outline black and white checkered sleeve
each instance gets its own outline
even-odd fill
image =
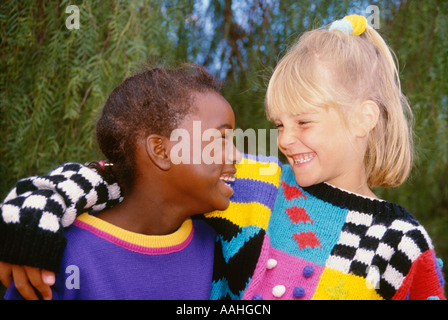
[[[108,184],[95,170],[76,163],[66,163],[56,168],[47,175],[40,177],[35,176],[20,180],[7,196],[0,207],[0,261],[16,264],[33,266],[57,272],[66,242],[63,232],[65,228],[71,225],[79,214],[88,211],[98,211],[116,204],[122,200],[122,195],[118,184]]]

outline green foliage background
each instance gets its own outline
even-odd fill
[[[408,97],[415,114],[414,127],[416,146],[416,161],[411,177],[402,187],[388,190],[374,190],[379,196],[404,206],[424,224],[433,240],[439,255],[448,262],[448,142],[448,4],[446,0],[344,1],[241,0],[177,1],[138,0],[134,1],[67,1],[19,1],[5,0],[0,5],[0,45],[1,49],[0,102],[0,198],[4,198],[17,180],[25,176],[44,174],[60,163],[69,161],[84,162],[103,158],[96,147],[94,130],[96,119],[110,91],[148,59],[161,60],[169,64],[188,61],[202,64],[226,82],[224,94],[235,109],[237,126],[242,129],[272,128],[265,118],[263,102],[266,85],[273,68],[279,59],[303,31],[325,24],[353,13],[369,16],[368,5],[377,5],[380,11],[380,32],[398,56],[403,90]],[[68,5],[77,5],[80,12],[80,30],[68,30],[65,22],[72,12],[65,13]]]

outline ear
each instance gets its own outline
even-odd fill
[[[171,165],[169,154],[169,150],[166,138],[160,135],[152,134],[147,137],[145,141],[145,146],[147,155],[156,166],[165,171],[170,169]]]
[[[378,105],[374,101],[370,100],[365,100],[367,101],[362,102],[357,113],[357,120],[356,131],[355,135],[361,138],[367,136],[370,131],[374,129],[378,121],[380,113],[380,109]]]

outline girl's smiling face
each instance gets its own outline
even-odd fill
[[[229,182],[234,180],[236,171],[235,164],[241,159],[241,155],[233,143],[233,133],[235,125],[234,113],[228,102],[219,94],[212,92],[195,94],[195,110],[183,120],[180,126],[187,134],[188,138],[180,142],[176,141],[172,142],[173,146],[171,157],[172,161],[178,150],[176,146],[181,147],[178,143],[186,143],[188,156],[183,163],[174,164],[172,168],[174,173],[173,186],[184,199],[186,203],[190,203],[197,208],[195,213],[203,213],[215,210],[223,210],[227,208],[233,192]]]
[[[365,171],[363,167],[363,159],[365,150],[353,134],[348,130],[336,108],[320,108],[304,113],[296,115],[287,112],[271,117],[278,129],[278,145],[280,150],[286,157],[293,170],[298,185],[305,187],[325,182],[350,191],[361,193],[360,189],[361,185],[365,185]]]

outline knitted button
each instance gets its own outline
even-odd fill
[[[278,285],[273,288],[272,293],[275,297],[280,298],[284,294],[286,290],[285,286],[281,285]]]
[[[253,300],[263,300],[263,296],[260,294],[255,294],[252,299]]]
[[[301,286],[300,286],[293,288],[293,296],[296,298],[300,298],[304,297],[305,293],[305,289]]]
[[[269,259],[267,262],[266,267],[268,269],[273,269],[277,264],[277,260],[273,259]]]
[[[303,272],[303,276],[307,278],[311,276],[314,272],[314,267],[311,265],[307,265],[309,266],[304,267]]]

